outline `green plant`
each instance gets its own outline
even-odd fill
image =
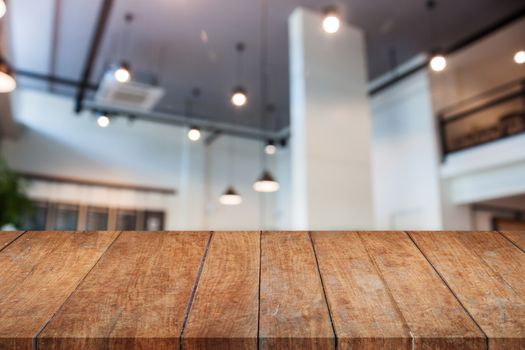
[[[20,228],[24,218],[31,209],[31,203],[27,197],[20,179],[14,172],[9,169],[4,161],[0,159],[0,228],[8,223]]]

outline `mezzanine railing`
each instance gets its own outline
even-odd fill
[[[520,79],[493,89],[441,110],[438,116],[442,153],[444,158],[449,154],[519,134],[525,133],[525,79]]]

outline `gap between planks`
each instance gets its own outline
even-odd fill
[[[214,235],[214,231],[209,231],[209,235],[208,239],[203,256],[201,259],[199,267],[197,274],[190,296],[184,317],[180,335],[179,338],[179,350],[183,350],[184,347],[183,342],[183,338],[191,310],[194,300],[197,288],[199,283],[206,258],[207,258],[209,249]]]
[[[522,247],[519,245],[514,241],[507,236],[504,232],[500,231],[493,231],[496,232],[502,236],[513,245],[520,250],[525,253],[525,247]]]
[[[489,338],[487,334],[483,330],[480,325],[462,302],[457,295],[452,289],[449,284],[423,251],[418,245],[411,235],[410,231],[403,231],[409,238],[415,246],[432,268],[443,282],[448,289],[464,310],[466,313],[478,328],[483,335],[485,339],[485,350],[489,350]]]
[[[338,338],[334,322],[331,309],[327,295],[326,290],[325,284],[321,272],[320,268],[316,249],[311,235],[311,231],[307,232],[309,239],[310,243],[312,247],[313,253],[318,275],[320,279],[321,285],[323,292],[323,294],[327,308],[332,329],[334,336],[334,350],[338,349]]]
[[[13,239],[12,239],[4,245],[5,246],[0,247],[0,252],[7,248],[8,247],[23,236],[24,234],[28,232],[29,231],[19,231],[19,234]]]

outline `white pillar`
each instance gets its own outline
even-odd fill
[[[364,40],[362,32],[343,23],[336,34],[325,33],[322,28],[322,15],[299,7],[292,14],[289,19],[291,106],[291,128],[293,229],[372,229],[373,225],[370,159],[370,112],[368,99]]]

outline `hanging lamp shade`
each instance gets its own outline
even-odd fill
[[[13,91],[16,87],[16,81],[8,65],[0,58],[0,93],[8,93]]]
[[[270,172],[265,170],[262,174],[260,178],[254,183],[253,188],[255,191],[260,192],[266,192],[266,193],[278,191],[280,186],[278,182],[274,179]]]
[[[221,204],[226,205],[238,205],[242,203],[242,198],[238,192],[232,187],[234,186],[229,186],[225,192],[220,196],[219,200]]]

